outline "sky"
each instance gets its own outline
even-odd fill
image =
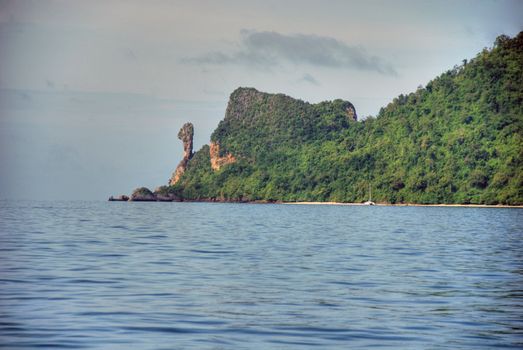
[[[0,0],[0,199],[105,200],[111,195],[130,194],[134,188],[145,186],[152,189],[166,183],[182,157],[183,147],[176,133],[186,121],[195,125],[195,150],[209,142],[210,135],[224,115],[229,95],[237,87],[254,87],[261,91],[286,94],[312,103],[340,98],[353,102],[359,117],[374,115],[397,95],[409,93],[465,59],[472,58],[485,47],[490,47],[499,34],[513,36],[523,29],[523,1],[496,0],[382,1],[289,0],[235,1],[150,1]]]

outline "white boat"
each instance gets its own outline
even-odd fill
[[[371,199],[371,186],[369,182],[369,200],[363,203],[363,205],[375,205],[375,204]]]

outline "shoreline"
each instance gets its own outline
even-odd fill
[[[228,203],[251,204],[271,204],[294,205],[320,205],[343,206],[376,206],[399,207],[447,207],[480,208],[511,208],[522,209],[523,205],[511,205],[499,204],[495,205],[481,204],[431,204],[409,203],[393,203],[378,202],[373,205],[369,205],[359,202],[320,202],[316,201],[310,202],[305,201],[293,202],[289,202],[277,200],[272,201],[270,200],[235,200],[213,199],[184,199],[180,200],[159,198],[160,199],[141,199],[135,200],[110,197],[108,201],[137,202],[176,202],[199,203]]]
[[[388,203],[377,203],[373,206],[387,206],[394,207],[392,206],[405,207],[409,206],[414,207],[453,207],[486,208],[523,208],[523,205],[498,205],[476,204],[429,204],[407,203],[398,203],[394,204]],[[351,206],[370,206],[362,203],[354,203],[332,202],[280,202],[281,204],[290,205],[328,205]]]

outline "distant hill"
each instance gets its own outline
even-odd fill
[[[311,104],[280,94],[263,93],[251,88],[238,88],[231,95],[225,116],[211,136],[211,144],[202,148],[192,156],[183,175],[168,191],[185,199],[198,200],[255,200],[360,202],[367,199],[369,184],[372,188],[372,197],[375,202],[506,204],[523,204],[523,32],[514,38],[499,36],[491,50],[485,49],[473,59],[446,72],[408,95],[400,95],[380,111],[378,115],[358,122],[355,107],[349,102],[340,100]]]

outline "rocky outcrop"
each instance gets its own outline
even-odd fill
[[[110,196],[108,200],[111,201],[128,201],[129,199],[130,198],[126,195],[122,195],[118,196],[115,197],[111,196]]]
[[[168,186],[160,186],[152,193],[147,187],[142,187],[135,189],[130,197],[123,195],[118,196],[114,197],[114,196],[109,197],[109,201],[157,201],[164,202],[181,201],[180,197],[173,193]]]
[[[142,187],[134,190],[131,196],[130,200],[133,201],[156,201],[156,196],[148,189],[144,187]]]
[[[167,186],[161,186],[157,188],[156,188],[154,192],[155,197],[157,201],[164,202],[180,201],[181,199],[176,195],[172,192],[169,191],[169,187]]]
[[[227,152],[224,156],[220,156],[220,147],[219,143],[215,142],[211,142],[210,145],[210,158],[211,166],[212,170],[219,170],[222,166],[236,162],[236,158],[231,154]]]
[[[193,144],[194,128],[192,123],[185,123],[180,130],[178,134],[178,138],[183,142],[184,152],[183,158],[178,165],[169,182],[171,186],[177,183],[185,171],[187,167],[188,161],[192,158],[193,154]]]

